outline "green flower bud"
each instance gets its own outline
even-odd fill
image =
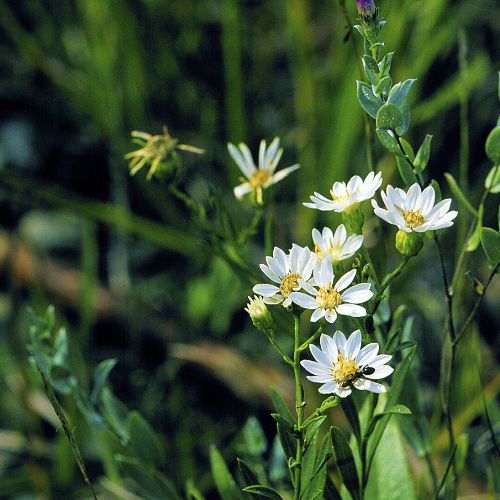
[[[255,327],[260,330],[267,334],[269,334],[272,330],[273,323],[273,319],[271,314],[266,305],[262,297],[255,296],[253,299],[249,297],[249,302],[245,309],[248,313]]]
[[[364,222],[364,215],[362,211],[359,203],[354,203],[342,211],[342,219],[345,226],[348,232],[354,234],[362,234],[362,229]]]
[[[361,18],[374,18],[376,14],[376,8],[374,3],[373,0],[356,0],[356,6],[359,14]]]
[[[403,256],[408,258],[417,255],[423,246],[423,237],[422,233],[415,232],[413,231],[408,233],[399,229],[396,235],[396,248],[399,252]]]

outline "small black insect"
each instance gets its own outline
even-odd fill
[[[370,375],[374,373],[375,372],[375,368],[369,366],[365,366],[362,370],[363,375]]]

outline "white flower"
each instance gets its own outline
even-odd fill
[[[332,337],[322,334],[320,340],[321,349],[311,344],[310,349],[315,361],[303,360],[300,364],[313,376],[307,376],[308,380],[323,384],[318,390],[323,394],[336,394],[341,397],[345,397],[351,394],[353,387],[360,390],[366,390],[376,393],[386,392],[385,386],[369,379],[381,379],[387,377],[393,372],[393,368],[385,364],[393,357],[389,355],[378,355],[379,347],[378,343],[370,343],[361,349],[361,332],[357,330],[351,334],[347,340],[343,333],[338,330]]]
[[[372,200],[372,204],[375,214],[387,222],[396,226],[401,230],[408,233],[413,231],[418,232],[423,232],[429,230],[435,230],[448,227],[453,224],[452,220],[457,216],[458,211],[449,211],[452,199],[446,199],[434,205],[435,197],[435,193],[433,187],[429,186],[422,191],[418,184],[414,183],[409,189],[407,193],[399,188],[394,188],[389,185],[386,190],[387,194],[382,191],[381,195],[387,209],[380,208],[375,200]]]
[[[312,238],[315,244],[315,251],[319,260],[328,257],[333,263],[350,258],[362,245],[363,239],[363,235],[354,235],[347,237],[347,232],[345,226],[340,224],[334,234],[329,227],[324,227],[321,234],[315,227],[312,232]]]
[[[304,206],[324,211],[330,211],[341,212],[348,208],[354,204],[367,200],[373,197],[376,191],[380,186],[382,182],[381,172],[375,175],[375,172],[370,172],[364,181],[357,175],[352,177],[347,184],[344,182],[335,182],[330,190],[331,200],[317,192],[310,198],[313,203],[304,203]]]
[[[266,140],[261,140],[259,151],[259,163],[257,169],[250,151],[247,145],[241,142],[238,147],[228,142],[228,149],[230,154],[244,175],[247,180],[238,186],[234,188],[234,193],[237,199],[241,199],[244,195],[256,190],[257,202],[262,205],[262,190],[267,188],[283,179],[295,170],[299,168],[298,164],[286,168],[281,170],[275,174],[274,172],[283,153],[283,149],[279,147],[280,138],[275,138],[267,148]]]
[[[345,315],[355,317],[361,317],[366,315],[366,309],[358,304],[368,301],[374,294],[370,291],[371,283],[361,283],[348,288],[357,273],[355,268],[345,274],[333,285],[334,274],[331,260],[327,259],[323,259],[321,263],[317,263],[314,269],[314,279],[318,289],[306,282],[300,282],[301,287],[311,295],[308,295],[301,292],[292,292],[290,295],[291,300],[298,305],[306,309],[315,309],[311,316],[311,322],[315,322],[324,316],[329,323],[333,323],[337,318],[337,314]]]
[[[279,247],[274,247],[273,257],[266,257],[267,266],[263,264],[259,265],[261,269],[266,276],[277,285],[263,284],[254,285],[253,292],[264,297],[264,302],[271,304],[276,304],[283,303],[284,308],[290,306],[292,301],[290,297],[292,291],[301,289],[301,283],[306,283],[311,277],[316,260],[315,254],[310,251],[308,247],[303,247],[293,244],[292,248],[287,256]]]

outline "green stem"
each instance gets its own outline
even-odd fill
[[[387,288],[390,284],[402,271],[406,265],[410,257],[403,257],[402,259],[396,268],[384,278],[374,298],[374,301],[369,315],[373,315],[383,298],[384,293]]]
[[[266,211],[265,218],[264,239],[266,255],[271,255],[273,250],[272,233],[272,214],[269,206]]]
[[[267,336],[269,340],[273,346],[279,353],[287,364],[294,366],[294,362],[285,352],[277,342],[274,336],[274,331],[270,330]]]
[[[319,327],[313,335],[302,344],[298,347],[298,351],[301,352],[303,351],[313,342],[323,333],[324,329],[324,325],[320,325]]]
[[[294,313],[294,357],[293,361],[295,384],[295,394],[297,418],[297,428],[301,430],[304,418],[304,408],[303,393],[300,376],[300,349],[299,324],[300,316],[298,313]],[[303,450],[303,443],[302,434],[300,431],[297,440],[297,449],[294,476],[294,500],[298,500],[300,498],[301,488],[301,465]]]

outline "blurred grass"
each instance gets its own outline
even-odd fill
[[[123,371],[113,381],[130,404],[142,408],[180,462],[167,467],[178,484],[204,473],[203,488],[210,492],[210,479],[206,476],[208,443],[223,443],[232,454],[232,439],[249,412],[260,412],[264,403],[234,395],[225,383],[210,381],[206,391],[206,374],[161,353],[171,339],[184,343],[222,340],[248,357],[274,365],[276,361],[241,313],[248,287],[200,242],[190,217],[162,185],[150,185],[137,178],[130,182],[123,156],[130,149],[129,130],[142,129],[155,133],[166,123],[184,141],[207,149],[206,158],[187,162],[179,183],[198,201],[207,201],[209,184],[217,186],[232,215],[240,209],[230,193],[240,174],[226,153],[225,142],[246,140],[254,151],[261,137],[281,136],[285,149],[284,162],[300,161],[302,169],[275,188],[274,243],[286,246],[294,239],[307,243],[312,225],[334,219],[301,206],[313,191],[327,192],[333,181],[368,172],[362,112],[355,100],[355,79],[359,78],[355,50],[360,38],[344,39],[348,29],[338,2],[303,0],[264,3],[229,0],[145,0],[140,2],[83,0],[62,3],[46,0],[0,2],[0,38],[3,67],[0,71],[0,98],[8,111],[0,120],[0,126],[19,116],[36,130],[29,145],[37,152],[35,164],[18,164],[2,157],[4,135],[0,134],[1,200],[6,226],[16,235],[22,216],[42,206],[72,211],[85,219],[79,246],[75,249],[66,241],[66,259],[83,273],[78,311],[63,309],[92,364],[111,353],[122,359]],[[384,35],[387,50],[396,50],[393,66],[398,79],[419,77],[413,90],[412,142],[419,143],[426,132],[434,134],[430,176],[440,179],[445,169],[458,177],[459,103],[469,102],[470,177],[461,172],[460,179],[469,181],[471,199],[477,197],[486,167],[483,151],[484,136],[496,120],[494,67],[500,56],[498,46],[500,16],[494,0],[440,0],[389,2],[379,4],[388,23]],[[70,498],[78,488],[68,448],[29,400],[36,383],[23,359],[23,309],[30,302],[44,307],[50,297],[35,285],[25,294],[12,282],[3,292],[7,306],[1,317],[2,369],[0,427],[40,439],[51,451],[56,441],[57,459],[47,467],[47,458],[18,446],[18,454],[0,452],[0,496],[33,493]],[[438,295],[424,293],[427,288],[438,289],[435,277],[415,266],[404,275],[405,283],[395,290],[398,303],[408,302],[420,315],[415,333],[419,342],[424,405],[428,417],[434,403],[433,444],[438,453],[446,448],[446,435],[440,428],[440,405],[437,395],[437,347],[440,343],[442,313]],[[493,301],[482,320],[480,335],[475,329],[461,348],[455,391],[457,431],[485,429],[479,383],[469,367],[483,363],[484,394],[494,419],[500,415],[494,396],[498,391],[498,377],[495,373]],[[150,335],[147,325],[124,324],[114,317],[102,326],[91,306],[99,283],[106,280],[115,264],[132,277],[131,295],[146,296],[155,311],[169,320],[168,335]],[[374,162],[388,180],[395,178],[395,164],[378,146],[374,146]],[[462,73],[458,63],[457,33],[463,30],[468,43],[468,69]],[[484,479],[483,458],[470,453],[468,461],[476,489]],[[252,264],[262,260],[262,233],[247,257]],[[93,466],[98,470],[95,437],[85,444]],[[393,256],[383,249],[373,258],[390,269]],[[435,256],[428,250],[421,258],[431,265]],[[478,275],[485,272],[472,257],[471,266]],[[186,415],[175,433],[171,431],[181,414]],[[221,355],[214,367],[233,358]],[[354,19],[354,2],[345,5]],[[244,215],[236,215],[237,224],[244,224]],[[76,409],[68,407],[73,418],[78,419]],[[114,474],[108,458],[106,469]]]

